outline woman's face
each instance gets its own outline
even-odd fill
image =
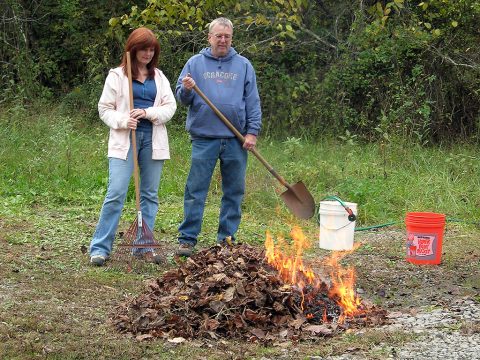
[[[153,47],[147,47],[149,48],[142,49],[137,51],[136,55],[136,59],[139,64],[146,66],[152,59],[155,53],[155,48]]]

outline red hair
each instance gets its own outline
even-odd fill
[[[122,66],[126,75],[127,75],[127,67],[126,52],[130,52],[132,68],[132,78],[136,79],[138,76],[138,63],[136,57],[137,51],[149,48],[151,47],[155,49],[153,59],[147,64],[148,74],[148,78],[153,78],[155,69],[157,66],[160,47],[158,40],[152,31],[144,27],[141,27],[133,31],[128,38],[124,50],[124,54],[120,66]]]

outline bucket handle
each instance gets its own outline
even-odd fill
[[[320,222],[319,224],[321,228],[323,228],[327,230],[332,230],[337,231],[347,227],[348,226],[352,224],[352,222],[348,222],[344,225],[341,226],[337,228],[332,227],[328,227],[323,224]]]
[[[351,223],[352,222],[356,220],[356,216],[353,212],[341,199],[336,196],[327,196],[322,200],[331,200],[338,201],[348,214],[348,219]]]

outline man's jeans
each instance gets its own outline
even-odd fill
[[[102,208],[98,224],[90,245],[90,256],[97,255],[107,256],[111,253],[114,239],[119,222],[134,166],[132,154],[133,150],[131,145],[126,160],[115,158],[109,158],[109,179],[107,193]],[[156,216],[158,209],[158,191],[164,160],[152,160],[152,148],[151,133],[136,132],[138,159],[140,171],[140,205],[142,213],[142,218],[152,232],[154,225]]]
[[[192,140],[191,166],[185,189],[184,202],[184,219],[179,228],[180,235],[178,240],[180,244],[189,244],[195,246],[201,229],[206,198],[214,169],[218,158],[220,162],[220,168],[222,179],[222,188],[223,194],[221,202],[217,241],[223,241],[228,235],[233,237],[239,227],[241,216],[241,204],[245,191],[245,178],[248,152],[243,149],[241,143],[235,138],[218,139],[208,138]]]

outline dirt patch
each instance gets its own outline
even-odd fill
[[[182,344],[173,344],[165,341],[139,342],[117,332],[107,321],[114,308],[129,298],[136,297],[144,291],[146,282],[160,278],[165,271],[176,269],[180,266],[173,261],[163,267],[147,267],[143,273],[128,273],[112,268],[91,268],[85,248],[89,242],[91,228],[83,229],[71,235],[74,223],[64,222],[63,227],[53,223],[49,228],[58,230],[46,239],[41,237],[44,228],[25,223],[19,227],[1,222],[2,238],[6,240],[0,249],[0,321],[0,358],[30,359],[50,356],[56,358],[162,358],[158,354],[167,354],[164,358],[187,359],[225,359],[225,353],[231,359],[260,358],[294,359],[316,356],[324,357],[354,352],[363,354],[365,359],[385,358],[375,353],[374,347],[393,348],[414,340],[399,330],[387,330],[380,327],[371,328],[361,334],[347,331],[309,344],[285,342],[279,346],[267,347],[242,340],[188,341]],[[478,303],[480,299],[479,281],[480,255],[477,231],[448,225],[446,230],[441,266],[417,266],[405,261],[405,231],[395,228],[355,233],[355,242],[363,243],[357,250],[343,258],[342,264],[354,266],[357,274],[356,289],[361,298],[391,312],[415,313],[430,308],[443,308],[461,298],[468,297]],[[323,262],[331,253],[320,249],[314,244],[305,257],[305,264],[312,266],[315,271],[322,272]],[[160,241],[170,261],[177,245],[172,234],[171,240]],[[156,233],[156,239],[163,239],[166,234]],[[470,323],[467,328],[477,329],[477,323]],[[10,239],[22,239],[21,243],[11,242]],[[251,244],[261,250],[262,244]],[[208,248],[199,243],[199,248]]]
[[[461,229],[450,226],[445,231],[442,255],[442,263],[438,265],[415,265],[406,261],[406,236],[405,231],[395,229],[356,234],[356,241],[362,243],[358,250],[345,257],[345,261],[355,267],[357,274],[357,289],[362,297],[369,299],[385,308],[395,310],[448,303],[453,299],[465,296],[477,297],[480,291],[477,272],[480,267],[480,251],[474,238],[465,236]],[[321,260],[311,259],[317,267],[321,267]]]

